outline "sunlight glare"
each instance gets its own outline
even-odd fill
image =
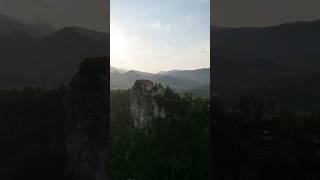
[[[115,27],[111,27],[110,34],[111,52],[111,56],[113,57],[120,58],[124,56],[126,47],[127,47],[127,42],[123,34],[123,31],[120,29]]]

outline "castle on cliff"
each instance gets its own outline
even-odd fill
[[[131,116],[132,116],[134,120],[134,124],[136,128],[143,128],[149,126],[153,118],[164,118],[165,116],[165,111],[164,107],[160,107],[158,103],[156,101],[155,97],[164,96],[164,89],[162,85],[160,84],[156,84],[153,82],[149,80],[136,80],[136,81],[130,92],[130,108]]]

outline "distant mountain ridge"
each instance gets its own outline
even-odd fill
[[[38,20],[36,20],[32,23],[23,22],[23,21],[16,18],[13,18],[3,14],[0,14],[0,34],[7,35],[8,35],[14,31],[21,31],[26,32],[33,36],[38,37],[42,37],[51,33],[55,31],[55,30],[51,25],[47,24],[44,23]]]
[[[199,69],[197,70],[177,70],[165,72],[155,73],[149,73],[137,71],[133,70],[125,72],[111,71],[110,79],[110,83],[111,89],[126,89],[131,88],[136,80],[141,79],[146,79],[151,80],[157,83],[161,83],[162,85],[169,86],[181,92],[187,92],[189,91],[197,95],[204,95],[209,96],[209,87],[210,69]],[[111,69],[115,69],[112,66]],[[201,94],[196,92],[200,92],[201,90]]]
[[[271,60],[278,63],[293,66],[298,70],[304,70],[318,71],[320,64],[318,60],[320,44],[319,45],[320,37],[320,21],[314,21],[310,22],[302,22],[288,23],[269,27],[251,28],[234,28],[221,31],[213,31],[214,39],[212,43],[213,51],[215,48],[224,49],[231,51],[239,51],[263,58]],[[221,51],[216,51],[218,57]],[[306,62],[301,62],[302,57]]]
[[[43,87],[49,88],[55,87],[61,82],[66,84],[70,81],[78,66],[83,59],[88,57],[105,56],[109,56],[110,52],[109,39],[109,34],[80,27],[66,27],[59,30],[49,30],[40,32],[39,27],[46,27],[40,22],[36,23],[38,26],[33,25],[18,19],[8,17],[4,15],[0,15],[0,75],[0,88],[20,88],[28,86]],[[161,84],[169,86],[179,91],[186,91],[190,89],[195,92],[199,89],[206,88],[209,83],[209,69],[189,71],[178,71],[164,72],[161,74],[154,74],[136,71],[128,71],[111,67],[111,88],[118,89],[124,89],[131,88],[135,80],[140,79],[149,79]]]
[[[199,82],[205,84],[210,84],[210,69],[208,68],[202,68],[204,69],[190,70],[176,70],[164,72],[161,72],[161,74],[176,77],[188,79]]]
[[[67,27],[42,37],[37,37],[30,34],[29,32],[21,30],[14,30],[6,35],[0,33],[0,88],[20,88],[28,86],[43,87],[52,88],[50,87],[55,87],[60,83],[68,84],[79,65],[82,60],[89,57],[109,56],[110,52],[109,39],[109,34],[94,31],[78,27]]]
[[[117,68],[110,66],[110,72],[114,73],[113,72],[123,73],[128,72],[126,71],[128,70],[124,69]]]
[[[244,95],[254,95],[262,98],[266,95],[287,94],[296,94],[301,99],[310,100],[310,91],[303,91],[300,89],[310,89],[312,86],[304,81],[311,81],[315,83],[313,89],[317,89],[316,84],[318,83],[316,74],[320,72],[320,21],[312,21],[308,22],[298,22],[288,23],[266,27],[250,27],[223,29],[218,31],[211,27],[212,38],[211,45],[212,50],[213,72],[214,81],[213,90],[217,95],[230,99],[235,99]],[[297,107],[305,106],[309,103],[305,102],[295,106]],[[315,97],[320,97],[320,93],[312,92]],[[276,96],[284,104],[283,98]],[[288,100],[285,102],[289,104],[293,102]],[[295,82],[297,78],[303,80]],[[315,105],[315,103],[308,101],[312,104]]]

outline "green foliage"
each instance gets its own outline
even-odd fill
[[[57,89],[48,91],[44,89],[27,87],[22,90],[0,90],[0,145],[0,173],[1,179],[22,179],[26,178],[37,179],[64,179],[61,175],[62,171],[63,157],[62,152],[63,136],[64,114],[63,105],[64,97],[67,91],[63,84]]]
[[[319,179],[320,175],[319,171],[320,165],[320,118],[319,113],[299,114],[286,109],[282,110],[276,110],[273,100],[265,103],[257,101],[256,99],[249,97],[243,98],[229,110],[223,107],[222,103],[217,100],[215,107],[214,118],[215,122],[212,128],[211,141],[212,166],[214,174],[214,179],[248,179],[246,180],[267,179],[291,180],[300,179]]]
[[[208,168],[209,118],[208,99],[200,98],[189,95],[181,96],[169,88],[165,88],[165,96],[156,96],[155,99],[158,104],[166,110],[166,118],[153,118],[151,126],[143,129],[137,129],[133,127],[133,121],[130,115],[130,110],[129,91],[111,91],[111,112],[112,160],[111,164],[112,170],[112,179],[119,180],[127,179],[146,180],[171,180],[208,179]]]

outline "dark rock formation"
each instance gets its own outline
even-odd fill
[[[107,111],[109,108],[109,84],[108,80],[109,70],[109,58],[103,57],[101,58],[88,58],[81,63],[79,71],[74,77],[71,83],[71,90],[66,103],[66,122],[65,131],[66,139],[65,146],[67,162],[67,170],[69,178],[73,180],[104,180],[109,179],[108,167],[109,151],[108,144],[109,140],[109,117]]]
[[[162,85],[158,84],[153,85],[155,84],[151,81],[149,80],[137,80],[132,88],[130,92],[130,113],[134,120],[135,127],[140,129],[149,126],[153,118],[158,117],[164,118],[165,116],[165,109],[158,104],[155,99],[155,96],[163,96],[164,94],[164,89]]]

